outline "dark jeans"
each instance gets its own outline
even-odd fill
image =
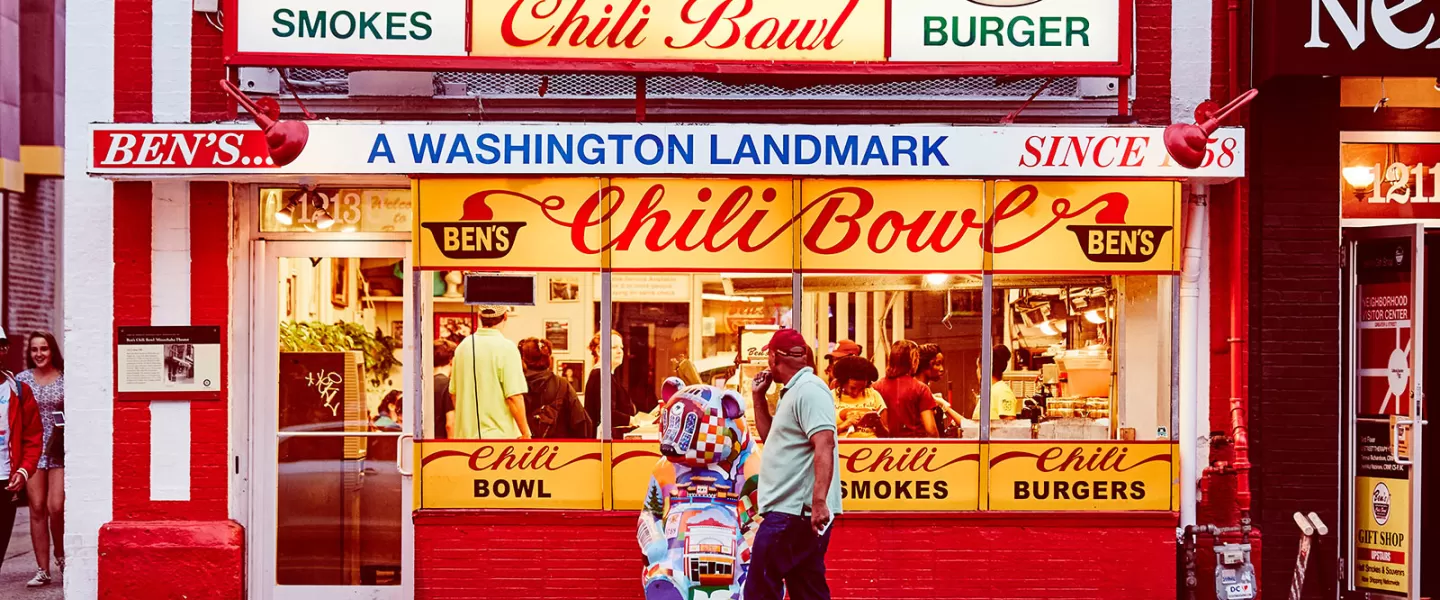
[[[3,488],[10,482],[7,480],[0,480],[0,566],[3,566],[4,559],[7,552],[13,528],[17,510],[21,503],[27,501],[22,497]],[[22,490],[19,494],[25,494]]]
[[[830,593],[826,579],[825,556],[832,531],[827,530],[821,538],[814,535],[809,518],[782,513],[772,512],[766,514],[755,537],[744,594],[745,600],[783,600],[787,586],[791,600],[830,600]]]

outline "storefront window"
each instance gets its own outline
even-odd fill
[[[365,232],[410,232],[412,225],[412,195],[410,189],[335,188],[331,187],[309,188],[290,187],[278,188],[260,188],[260,231],[265,232],[321,232],[342,233]]]

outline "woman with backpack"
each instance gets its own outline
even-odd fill
[[[45,476],[37,470],[43,450],[43,429],[40,410],[30,385],[18,380],[10,372],[0,370],[0,564],[3,564],[14,523],[17,508],[24,500],[30,479]],[[4,331],[0,328],[0,359],[9,353],[10,344]],[[43,578],[48,584],[49,574],[42,570],[37,575],[47,575]]]
[[[552,346],[547,340],[532,337],[522,340],[518,344],[529,390],[525,395],[526,414],[533,439],[582,439],[591,437],[595,427],[571,385],[553,371]]]

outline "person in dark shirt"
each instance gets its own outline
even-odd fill
[[[433,398],[436,418],[435,439],[448,439],[453,437],[452,427],[454,408],[454,402],[450,391],[449,378],[456,344],[444,339],[435,341],[433,349],[434,379]]]
[[[919,359],[919,347],[914,341],[900,340],[891,345],[885,377],[874,385],[886,403],[886,427],[895,437],[939,437],[939,432],[933,410],[937,405],[928,386],[915,379],[914,375]]]
[[[612,439],[622,439],[624,432],[628,431],[631,417],[636,414],[636,408],[631,396],[620,375],[621,366],[625,357],[623,340],[618,332],[611,331],[612,340],[611,357],[613,370],[611,377],[611,393]],[[585,409],[597,429],[601,423],[601,409],[602,403],[599,353],[601,345],[600,333],[597,333],[589,344],[589,349],[596,366],[589,374],[585,387]]]
[[[572,438],[588,438],[593,430],[591,420],[570,385],[553,371],[552,346],[547,340],[532,337],[520,341],[518,346],[524,366],[528,389],[525,395],[526,412],[533,438],[563,439]]]

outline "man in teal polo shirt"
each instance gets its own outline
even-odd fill
[[[530,433],[525,412],[524,395],[529,389],[517,344],[505,338],[497,328],[505,321],[507,313],[503,307],[485,306],[479,309],[480,327],[455,348],[449,385],[454,405],[453,436],[460,439],[501,439],[530,438]]]
[[[775,333],[767,346],[769,369],[756,377],[752,386],[757,428],[764,443],[759,489],[759,512],[764,516],[755,538],[744,596],[748,600],[783,600],[787,587],[791,600],[830,600],[824,561],[833,518],[842,512],[836,437],[837,425],[833,397],[826,382],[815,374],[812,351],[800,333],[792,329],[783,329]],[[769,413],[766,395],[774,380],[784,385],[775,415]]]

